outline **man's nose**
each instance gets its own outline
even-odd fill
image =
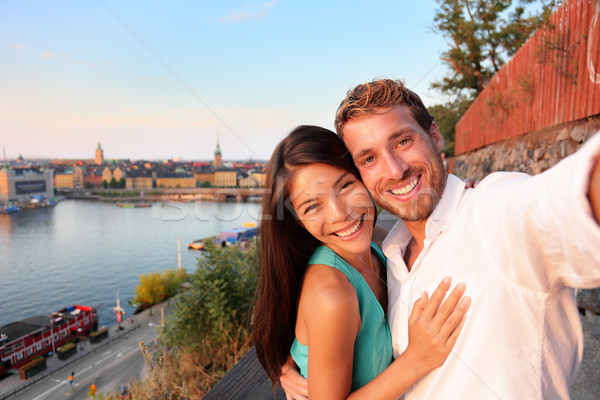
[[[384,177],[390,179],[401,179],[403,176],[406,170],[408,170],[409,166],[403,159],[400,155],[392,153],[384,153],[383,160],[384,164],[383,166],[384,170],[381,172]]]

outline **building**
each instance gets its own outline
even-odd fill
[[[102,165],[104,161],[103,155],[103,151],[99,142],[96,150],[95,153],[95,164],[98,165]]]
[[[125,178],[126,184],[126,189],[153,189],[153,179],[151,171],[137,171],[131,173]]]
[[[258,187],[264,187],[266,183],[266,174],[264,173],[253,173],[249,175],[256,180],[258,185]]]
[[[74,182],[73,171],[67,170],[62,173],[56,173],[54,176],[54,185],[56,189],[75,189]]]
[[[17,169],[15,170],[5,167],[0,170],[0,202],[5,203],[13,202],[23,204],[28,204],[34,194],[43,196],[47,199],[54,198],[54,190],[53,171],[49,169],[39,170],[41,169]]]
[[[158,188],[196,188],[196,179],[192,176],[164,176],[162,177],[156,177],[156,184]]]
[[[73,171],[73,187],[76,189],[82,189],[84,186],[84,171],[82,167],[78,166],[76,166]]]
[[[113,177],[113,176],[112,172],[108,166],[104,168],[102,172],[102,181],[106,181],[108,185],[110,182]]]
[[[219,187],[237,187],[237,172],[233,169],[221,169],[214,172],[214,186]]]
[[[85,187],[96,188],[100,188],[102,183],[102,170],[98,167],[97,167],[85,173],[83,178],[84,180],[84,189]]]
[[[222,166],[222,157],[221,150],[219,144],[219,137],[217,132],[217,143],[216,148],[214,153],[214,157],[213,168],[221,168]]]
[[[206,183],[211,184],[209,185],[214,186],[215,178],[214,172],[213,172],[209,170],[200,170],[194,174],[194,176],[196,183],[198,187],[201,187],[206,185]]]
[[[123,178],[127,177],[126,176],[125,171],[118,167],[112,171],[112,177],[118,182]]]
[[[242,188],[254,188],[258,187],[258,183],[256,179],[255,179],[251,176],[250,176],[240,179],[239,180],[239,187]]]

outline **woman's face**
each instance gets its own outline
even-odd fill
[[[370,243],[372,234],[375,211],[372,201],[364,185],[349,171],[324,164],[311,164],[296,171],[289,187],[290,199],[294,209],[303,226],[316,238],[343,257],[347,254],[354,254],[370,249]]]

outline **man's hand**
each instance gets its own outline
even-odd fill
[[[308,400],[308,381],[298,372],[297,367],[292,357],[290,355],[282,368],[282,373],[280,378],[280,382],[283,389],[285,391],[287,400]]]
[[[475,188],[479,183],[481,181],[476,181],[472,178],[467,178],[465,181],[465,189]]]

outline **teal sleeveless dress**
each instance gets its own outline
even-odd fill
[[[389,366],[393,360],[391,336],[385,313],[376,297],[360,273],[352,267],[332,250],[325,246],[319,246],[307,264],[321,264],[333,267],[345,274],[348,280],[355,289],[358,299],[361,327],[357,335],[354,346],[354,352],[352,382],[352,391],[356,390],[365,385]],[[290,352],[294,360],[299,367],[302,375],[307,378],[308,347],[300,343],[296,338],[293,343]],[[382,252],[377,245],[371,242],[371,247],[381,259],[385,271],[386,267],[386,260]]]

